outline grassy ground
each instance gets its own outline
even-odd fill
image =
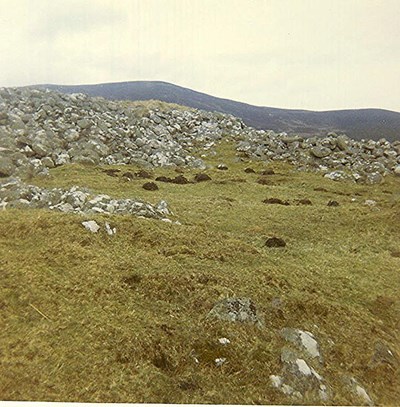
[[[252,404],[293,404],[292,400],[270,387],[269,375],[280,373],[281,327],[295,327],[313,332],[320,343],[325,361],[324,376],[336,389],[330,404],[347,404],[355,402],[341,383],[340,375],[351,374],[359,380],[377,404],[396,405],[400,397],[399,372],[390,367],[368,368],[376,340],[383,340],[399,354],[400,225],[400,178],[387,177],[383,185],[366,186],[328,181],[317,174],[300,173],[284,163],[235,162],[232,145],[223,145],[210,164],[227,163],[229,171],[207,170],[213,181],[186,185],[158,183],[159,191],[146,191],[140,187],[145,180],[127,182],[103,174],[101,167],[66,166],[53,169],[49,178],[31,180],[37,185],[49,187],[85,186],[114,197],[137,197],[153,203],[165,198],[182,226],[159,221],[112,215],[83,216],[39,210],[8,210],[0,212],[0,321],[0,399],[96,402],[134,402]],[[249,296],[265,315],[265,328],[207,320],[207,313],[218,300],[228,296]],[[102,232],[91,234],[80,225],[85,219],[106,220],[118,230],[112,238]],[[249,165],[257,171],[272,167],[277,174],[268,176],[269,185],[258,185],[259,175],[243,172]],[[288,245],[282,249],[265,248],[264,243],[268,236],[282,237]],[[291,201],[291,206],[265,205],[261,200],[273,197]],[[178,175],[171,169],[156,169],[154,175]],[[232,343],[223,349],[216,341],[221,337],[228,337]],[[226,357],[228,362],[218,369],[213,362],[216,357]],[[309,197],[313,206],[297,205],[295,200]],[[279,297],[284,305],[281,309],[274,308],[270,302]],[[364,206],[365,199],[375,199],[377,207]],[[327,207],[327,201],[338,200],[340,207]],[[184,175],[191,179],[198,171],[186,170]],[[128,166],[121,166],[122,171],[136,170]]]

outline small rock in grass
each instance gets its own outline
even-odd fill
[[[283,328],[281,331],[281,335],[285,340],[294,344],[307,352],[308,356],[313,358],[317,358],[321,361],[322,360],[321,355],[319,349],[319,345],[312,333],[298,329],[288,328]]]
[[[365,389],[359,384],[355,378],[351,377],[348,381],[348,385],[349,385],[354,395],[355,394],[358,398],[358,400],[362,401],[363,405],[373,406],[373,402],[372,400]]]
[[[143,189],[150,191],[154,191],[159,189],[157,185],[153,182],[149,182],[145,183],[142,187],[143,187]]]
[[[377,203],[375,200],[366,200],[364,203],[364,205],[371,207],[375,207]]]
[[[215,361],[215,365],[218,367],[222,366],[226,361],[226,358],[216,358]]]
[[[82,225],[89,231],[93,233],[97,233],[99,231],[100,227],[95,221],[91,220],[92,221],[86,221],[82,222]]]
[[[330,200],[327,204],[327,206],[331,207],[335,207],[339,206],[339,203],[338,202],[334,200]]]
[[[230,342],[231,341],[227,338],[223,337],[224,338],[219,338],[218,341],[220,344],[224,346],[229,344]]]
[[[200,182],[207,181],[211,180],[211,176],[210,178],[207,174],[201,173],[197,174],[196,175],[194,178],[195,182]]]
[[[228,167],[224,164],[220,164],[215,167],[219,170],[228,170]]]
[[[108,235],[112,236],[116,234],[116,228],[112,228],[108,222],[105,222],[105,228]]]
[[[265,245],[266,247],[275,248],[284,247],[286,246],[286,242],[281,238],[277,237],[271,237],[266,240]]]

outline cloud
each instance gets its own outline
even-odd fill
[[[255,104],[297,108],[320,109],[372,106],[400,110],[398,72],[400,65],[400,28],[397,22],[400,6],[399,0],[335,0],[189,0],[13,0],[0,0],[0,86],[23,85],[35,83],[55,83],[66,84],[112,82],[134,80],[164,80],[219,96]]]

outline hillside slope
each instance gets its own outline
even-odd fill
[[[143,179],[126,180],[125,172],[136,173],[140,168],[132,165],[112,166],[85,166],[74,164],[51,169],[49,177],[36,177],[30,182],[45,188],[80,186],[119,199],[132,197],[154,203],[165,199],[174,213],[171,223],[129,215],[64,213],[40,209],[8,209],[0,212],[0,244],[3,266],[0,287],[1,324],[5,327],[0,333],[0,399],[84,402],[123,402],[146,403],[364,405],[367,400],[357,395],[354,379],[376,405],[396,405],[400,396],[398,361],[386,352],[399,353],[399,267],[400,263],[399,203],[392,200],[394,192],[399,190],[400,177],[389,176],[385,184],[369,187],[352,183],[336,183],[312,173],[299,173],[285,163],[238,162],[233,144],[221,144],[214,159],[208,160],[210,181],[179,185],[154,180],[159,176],[174,177],[178,174],[171,168],[155,168],[150,175],[160,188],[154,192],[142,189]],[[232,322],[210,317],[210,310],[220,301],[228,298],[248,298],[263,324],[257,327],[250,322]],[[312,357],[283,336],[293,328],[312,333],[322,358]],[[292,370],[296,365],[285,359],[289,348],[306,370],[313,367],[319,376],[311,377]],[[86,230],[81,222],[95,220],[102,227],[96,234]],[[269,247],[265,242],[272,237],[283,239],[287,247]],[[192,181],[198,171],[186,168],[183,176]],[[117,232],[110,236],[103,227],[107,221]],[[284,379],[286,387],[274,388],[278,376]],[[223,171],[215,168],[221,160],[229,168]],[[367,199],[376,201],[376,206],[364,205]],[[272,204],[273,197],[288,204]],[[327,205],[334,199],[340,206]],[[266,169],[270,175],[260,176]],[[250,166],[255,172],[244,171]]]
[[[168,83],[155,81],[134,81],[130,82],[111,83],[91,85],[75,85],[69,86],[48,84],[40,86],[66,93],[85,93],[92,96],[101,96],[108,99],[123,100],[149,100],[153,99],[178,104],[208,111],[217,111],[230,114],[242,118],[247,125],[259,129],[271,129],[278,132],[296,133],[302,135],[323,135],[331,131],[346,133],[350,137],[356,139],[366,138],[377,140],[383,137],[390,141],[400,139],[400,113],[381,109],[359,109],[318,112],[303,110],[296,110],[254,106],[226,99],[216,97]]]

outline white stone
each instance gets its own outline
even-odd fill
[[[300,338],[302,345],[306,350],[309,354],[311,356],[315,358],[320,357],[320,353],[318,348],[318,344],[311,333],[306,331],[300,331]]]
[[[360,385],[356,385],[355,390],[358,396],[362,398],[364,401],[368,403],[368,405],[373,405],[373,403],[371,399],[364,388],[363,389]]]
[[[228,338],[222,337],[224,338],[219,338],[218,340],[221,345],[225,345],[230,344],[230,340]]]
[[[82,222],[82,225],[89,231],[93,233],[97,233],[99,231],[100,227],[97,223],[97,222],[92,220],[90,221],[86,221]]]
[[[278,388],[282,386],[283,382],[282,378],[280,376],[276,375],[270,375],[269,377],[272,385],[273,387]]]
[[[366,200],[364,203],[364,205],[371,207],[372,207],[376,206],[377,202],[374,200]]]
[[[216,366],[219,367],[223,365],[226,362],[226,358],[216,358],[215,361]]]
[[[298,368],[300,373],[306,376],[308,376],[312,375],[312,372],[310,368],[304,359],[296,359],[296,362],[295,362]]]
[[[107,222],[105,222],[105,228],[108,235],[112,236],[116,234],[116,228],[111,228],[110,224]]]

